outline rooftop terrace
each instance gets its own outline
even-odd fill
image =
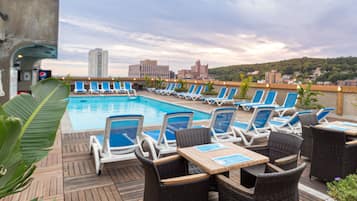
[[[93,158],[89,153],[89,136],[103,131],[78,132],[80,133],[68,132],[64,132],[68,126],[68,116],[65,114],[54,145],[53,149],[45,159],[38,163],[38,167],[34,175],[34,180],[30,187],[22,192],[5,198],[0,201],[29,200],[36,197],[40,197],[44,200],[89,201],[109,200],[126,201],[142,200],[144,184],[144,173],[142,168],[137,160],[125,161],[106,164],[101,176],[97,176],[95,173]],[[327,200],[326,191],[326,187],[324,183],[315,179],[308,179],[309,167],[304,172],[300,180],[300,200],[304,201],[313,200]],[[160,96],[150,93],[140,91],[139,95],[143,95],[163,99],[169,102],[195,108],[203,111],[210,112],[215,106],[203,104],[199,102],[188,101],[168,96]],[[252,113],[238,112],[237,118],[247,120]],[[239,181],[239,171],[232,171],[231,175],[233,180]],[[212,192],[210,195],[210,201],[218,200],[217,193]],[[260,140],[258,144],[265,144],[266,140]],[[300,163],[304,160],[300,158]]]

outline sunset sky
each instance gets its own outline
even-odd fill
[[[58,60],[43,60],[43,68],[52,69],[54,75],[87,75],[88,58],[88,50],[95,48],[102,48],[109,51],[109,71],[111,76],[127,76],[128,64],[135,64],[144,59],[156,59],[161,64],[169,65],[173,71],[191,66],[199,58],[203,64],[208,64],[210,68],[225,65],[266,62],[306,56],[311,57],[322,57],[355,56],[357,48],[357,25],[356,20],[357,4],[352,0],[320,0],[316,1],[306,0],[163,0],[103,0],[99,1],[85,0],[61,0],[60,15],[59,51]]]

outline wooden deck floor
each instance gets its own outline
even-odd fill
[[[39,197],[46,201],[54,200],[59,201],[118,201],[133,201],[142,200],[144,185],[144,172],[137,160],[107,164],[104,166],[104,170],[101,176],[97,176],[95,173],[94,163],[92,157],[89,153],[88,141],[89,136],[94,133],[86,132],[87,133],[58,134],[54,148],[50,153],[49,156],[38,164],[38,168],[34,176],[34,180],[29,188],[23,192],[13,195],[1,200],[2,201],[26,201],[36,197]],[[300,195],[302,201],[318,200],[317,198],[302,191]],[[239,181],[239,171],[235,171],[231,173],[233,179]],[[217,193],[210,193],[210,201],[217,201]]]

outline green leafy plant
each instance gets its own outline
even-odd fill
[[[253,76],[249,76],[245,77],[244,73],[241,73],[240,76],[241,81],[240,85],[239,94],[237,98],[242,99],[248,99],[247,94],[248,91],[253,78],[251,77]]]
[[[327,183],[328,193],[330,196],[338,201],[357,201],[357,172],[356,174],[352,174],[343,179],[341,179],[337,178],[335,181]]]
[[[323,94],[317,91],[312,91],[311,88],[312,84],[310,83],[308,83],[305,89],[303,87],[299,87],[297,88],[297,92],[299,96],[298,98],[298,102],[297,107],[305,109],[319,109],[323,107],[322,105],[318,104],[318,100],[317,96]]]
[[[215,91],[214,90],[214,83],[210,81],[206,83],[206,88],[207,90],[201,94],[208,95],[216,95],[219,93]]]
[[[160,78],[159,78],[155,80],[155,88],[158,89],[163,89],[164,87],[163,86],[164,80]]]
[[[144,79],[144,87],[147,88],[152,88],[154,84],[152,79],[148,76],[145,76]]]
[[[36,168],[35,163],[46,157],[53,144],[59,124],[67,105],[67,101],[65,100],[68,96],[70,91],[69,86],[63,82],[55,79],[48,79],[41,81],[32,87],[32,95],[28,94],[22,94],[15,97],[3,105],[0,109],[0,198],[16,193],[25,189],[31,182],[31,176]]]

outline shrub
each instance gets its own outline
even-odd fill
[[[241,83],[238,97],[237,98],[241,99],[245,99],[249,98],[247,96],[248,89],[249,91],[250,84],[252,81],[252,76],[245,77],[243,73],[240,74]]]
[[[308,83],[305,89],[302,87],[298,87],[297,91],[299,96],[298,98],[298,102],[297,107],[305,109],[319,109],[323,107],[322,105],[318,104],[318,101],[317,96],[323,94],[321,93],[316,91],[312,91],[311,88],[312,84],[310,83]]]
[[[338,179],[338,177],[335,181],[327,183],[328,193],[330,196],[338,201],[357,201],[357,172],[356,174],[352,174],[343,179]]]
[[[214,85],[213,87],[214,83],[210,81],[207,83],[206,82],[206,86],[207,90],[202,93],[204,95],[216,95],[219,93],[215,91],[214,90]]]

